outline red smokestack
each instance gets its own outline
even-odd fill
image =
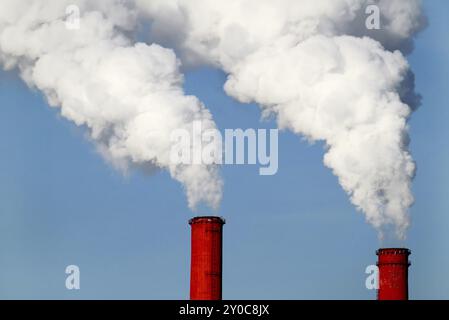
[[[385,248],[375,251],[378,256],[379,278],[378,300],[408,300],[408,268],[410,265],[408,258],[411,252],[409,249],[403,248]]]
[[[219,217],[209,216],[203,217],[196,217],[188,221],[192,228],[191,243],[191,267],[190,290],[190,300],[222,300],[222,231],[225,220]]]

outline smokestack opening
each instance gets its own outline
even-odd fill
[[[376,251],[376,255],[378,256],[378,260],[377,265],[379,269],[379,279],[378,300],[408,300],[408,268],[411,264],[408,259],[411,252],[408,248],[382,248]]]
[[[190,286],[190,300],[222,300],[222,232],[225,221],[223,218],[214,216],[202,216],[196,217],[189,220],[191,227],[191,263]]]

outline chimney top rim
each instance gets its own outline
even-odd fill
[[[218,222],[222,224],[225,224],[226,222],[224,218],[219,216],[197,216],[190,219],[189,222],[190,225],[195,223],[208,222]]]
[[[405,254],[409,255],[411,254],[411,250],[407,248],[391,247],[393,248],[380,248],[377,250],[376,251],[376,255],[397,254]]]

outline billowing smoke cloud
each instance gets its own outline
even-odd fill
[[[194,63],[208,63],[224,70],[228,75],[224,91],[242,102],[257,102],[261,107],[265,115],[275,114],[280,128],[288,129],[313,141],[324,141],[327,145],[324,162],[334,173],[356,207],[365,213],[368,221],[382,233],[383,227],[395,226],[397,236],[402,239],[409,224],[408,210],[414,201],[410,186],[415,172],[415,165],[408,149],[408,130],[407,121],[411,113],[419,105],[419,97],[413,93],[413,76],[404,55],[412,50],[412,38],[425,24],[419,1],[401,0],[368,1],[364,0],[287,0],[281,1],[259,0],[242,0],[212,1],[203,0],[175,1],[137,1],[153,21],[152,38],[171,39],[187,61]],[[366,8],[373,4],[380,14],[380,31],[366,28]]]
[[[215,166],[197,165],[175,165],[170,160],[170,132],[181,127],[192,132],[192,121],[201,120],[204,129],[216,128],[211,115],[197,98],[185,95],[183,91],[183,77],[179,70],[179,62],[171,49],[166,49],[156,44],[134,43],[128,35],[135,29],[135,11],[123,1],[118,1],[2,0],[0,4],[0,62],[7,68],[17,68],[28,85],[43,92],[51,106],[60,107],[63,116],[81,126],[87,127],[90,135],[104,156],[117,166],[125,170],[131,166],[167,169],[173,178],[183,183],[192,209],[201,200],[216,208],[220,202],[222,182]],[[80,10],[79,30],[72,30],[66,26],[66,8],[74,3]]]
[[[185,184],[191,207],[202,200],[216,207],[221,199],[221,183],[215,166],[174,166],[169,161],[169,133],[176,128],[188,128],[195,119],[202,119],[205,129],[215,126],[210,114],[196,98],[183,93],[179,63],[173,51],[155,44],[137,43],[132,40],[140,24],[149,25],[148,43],[156,43],[174,49],[186,65],[208,64],[222,69],[228,76],[224,89],[228,94],[242,102],[257,102],[265,115],[275,115],[280,128],[290,130],[312,141],[324,141],[327,145],[324,162],[334,173],[356,207],[365,213],[367,220],[381,232],[386,227],[394,225],[398,237],[403,238],[409,223],[408,209],[414,203],[411,188],[415,165],[408,149],[408,120],[412,112],[419,104],[419,97],[413,91],[413,76],[405,57],[413,48],[413,36],[425,26],[419,0],[228,0],[224,1],[194,0],[75,1],[3,0],[0,5],[0,60],[6,68],[17,67],[28,84],[44,92],[51,105],[60,106],[62,115],[80,125],[85,125],[106,157],[119,166],[148,164],[167,169],[173,177]],[[63,23],[65,6],[74,2],[80,7],[82,28],[75,32],[68,31]],[[380,13],[380,30],[369,30],[366,26],[366,7],[375,4]]]

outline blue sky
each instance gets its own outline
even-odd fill
[[[81,129],[61,118],[56,110],[47,106],[40,93],[29,90],[15,74],[1,72],[0,81],[0,298],[125,299],[187,299],[189,290],[189,252],[190,230],[187,220],[196,214],[212,214],[206,207],[194,213],[188,209],[182,187],[162,171],[150,177],[136,171],[126,178],[108,165],[98,154]],[[224,166],[222,171],[225,182],[224,200],[217,214],[225,217],[223,298],[231,299],[375,299],[375,292],[365,289],[365,267],[376,262],[375,251],[380,245],[375,231],[354,208],[330,171],[322,165],[323,147],[320,143],[311,145],[290,133],[284,131],[279,137],[279,172],[273,176],[259,176],[257,166]],[[414,183],[416,203],[412,209],[412,225],[405,245],[411,248],[410,297],[420,299],[449,298],[449,196],[449,150],[446,138],[449,132],[449,61],[449,2],[442,0],[427,0],[425,4],[430,23],[429,28],[418,37],[410,62],[416,75],[417,91],[423,95],[423,105],[413,116],[411,122],[411,150],[418,165],[418,173]],[[211,110],[219,128],[275,128],[274,122],[261,122],[257,105],[243,105],[226,96],[222,89],[226,76],[220,71],[204,68],[187,71],[185,90],[199,97]],[[81,291],[65,289],[65,266],[77,264],[81,271]]]

